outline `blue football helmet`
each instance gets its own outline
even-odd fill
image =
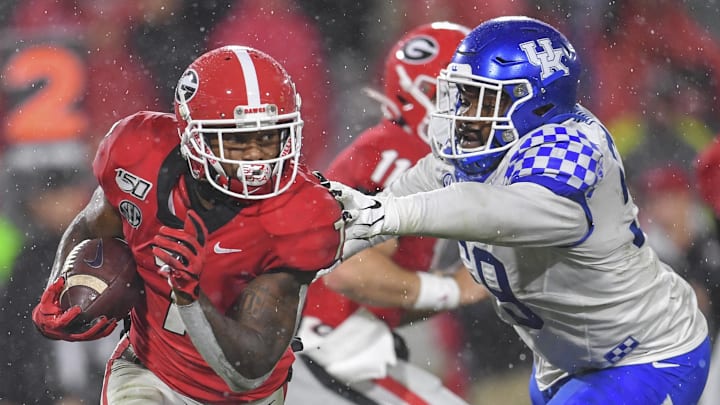
[[[566,119],[575,106],[581,65],[574,49],[565,36],[548,24],[532,18],[515,16],[491,19],[472,30],[459,45],[451,62],[438,76],[437,110],[433,115],[430,129],[435,153],[453,164],[460,179],[483,181],[495,168],[502,157],[523,135],[542,125]]]

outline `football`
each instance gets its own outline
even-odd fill
[[[124,240],[109,237],[84,240],[74,247],[66,259],[61,275],[65,278],[65,285],[60,297],[60,306],[64,310],[76,305],[82,307],[82,312],[70,326],[70,329],[81,331],[90,327],[93,320],[102,315],[119,320],[125,317],[144,294],[143,283],[136,270],[136,265],[131,251]]]

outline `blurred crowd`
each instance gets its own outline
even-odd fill
[[[528,15],[548,21],[570,36],[585,66],[580,102],[591,108],[609,128],[625,161],[628,184],[642,211],[642,228],[661,256],[692,282],[715,336],[720,325],[720,253],[717,222],[718,210],[697,187],[698,156],[709,149],[720,130],[720,32],[709,24],[720,17],[720,4],[697,0],[333,0],[140,0],[127,2],[108,0],[5,0],[0,3],[0,186],[0,403],[97,403],[104,360],[118,338],[116,334],[95,343],[60,343],[42,339],[31,324],[30,313],[42,291],[62,231],[96,186],[89,169],[97,144],[116,120],[138,110],[171,111],[175,84],[186,65],[208,49],[227,44],[251,45],[275,57],[293,76],[303,100],[304,135],[303,152],[308,165],[321,171],[352,139],[382,114],[375,102],[363,94],[363,87],[379,88],[383,57],[397,38],[414,26],[443,19],[473,27],[486,19],[502,15]],[[498,320],[487,301],[403,329],[410,344],[412,360],[440,375],[449,387],[472,403],[528,403],[526,388],[532,357],[509,327]]]

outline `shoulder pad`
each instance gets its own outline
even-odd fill
[[[558,184],[563,184],[573,189],[584,193],[592,189],[603,175],[602,168],[603,155],[598,145],[589,140],[586,135],[572,128],[558,125],[546,125],[522,139],[521,144],[511,158],[505,174],[505,181],[509,184],[522,181],[530,181],[537,176],[551,179]]]
[[[179,142],[174,115],[152,112],[139,112],[119,120],[112,126],[99,145],[93,164],[93,170],[98,179],[109,167],[132,166],[146,158],[149,151],[168,151],[176,147]]]

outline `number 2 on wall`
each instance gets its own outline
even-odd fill
[[[507,274],[506,269],[502,262],[488,251],[475,246],[468,246],[467,241],[461,241],[460,245],[462,248],[461,252],[470,263],[482,282],[488,289],[500,302],[499,307],[503,309],[516,323],[534,329],[541,329],[544,324],[543,320],[528,307],[516,298],[511,289]]]
[[[28,142],[76,139],[85,132],[89,124],[87,115],[76,107],[84,94],[86,83],[86,68],[78,55],[71,49],[45,44],[21,49],[9,60],[2,70],[3,84],[6,90],[13,92],[25,92],[32,90],[29,97],[8,112],[5,125],[5,136],[9,142]],[[42,83],[38,90],[34,88]]]

